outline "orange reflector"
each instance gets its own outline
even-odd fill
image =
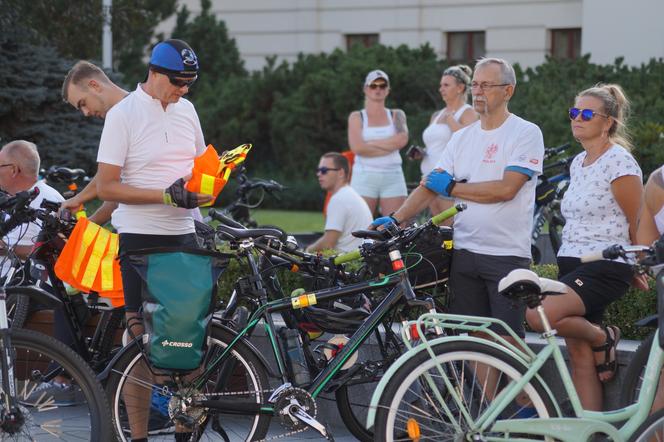
[[[410,330],[411,340],[418,340],[420,339],[419,332],[417,325],[418,324],[411,324],[410,326]]]
[[[78,190],[77,189],[77,184],[75,183],[71,183],[68,185],[68,189],[72,191]]]
[[[419,425],[415,419],[413,418],[409,418],[407,422],[407,430],[408,436],[411,440],[415,442],[419,442],[421,435]]]
[[[297,264],[292,264],[291,268],[290,269],[291,272],[296,273],[299,271],[299,266],[295,265]]]

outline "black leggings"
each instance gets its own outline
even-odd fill
[[[176,247],[199,248],[197,238],[194,233],[182,235],[153,235],[143,234],[121,233],[119,236],[119,246],[120,256],[127,252],[146,248],[165,247]],[[120,263],[120,267],[122,278],[126,312],[138,312],[142,304],[141,292],[142,288],[142,280],[140,276],[134,269],[126,258],[121,258]]]

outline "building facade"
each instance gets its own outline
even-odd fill
[[[612,63],[616,57],[624,57],[626,63],[633,65],[664,57],[664,26],[660,23],[664,13],[664,0],[636,0],[629,2],[618,0],[242,0],[212,0],[212,11],[226,23],[231,37],[235,38],[246,67],[251,70],[261,69],[267,56],[277,56],[278,60],[294,60],[298,53],[312,53],[329,52],[338,48],[346,49],[354,44],[370,45],[379,43],[390,46],[406,45],[414,48],[427,43],[442,57],[449,60],[469,62],[482,56],[501,57],[526,67],[541,64],[547,55],[563,58],[574,58],[590,52],[593,63]],[[178,0],[196,15],[200,10],[200,0]],[[167,32],[173,28],[175,18],[163,22],[158,31]]]

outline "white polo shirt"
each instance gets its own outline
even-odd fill
[[[178,179],[191,173],[194,158],[202,154],[206,148],[199,119],[192,103],[181,97],[177,103],[171,104],[164,110],[160,101],[149,96],[139,84],[134,92],[110,109],[106,117],[96,161],[121,167],[121,182],[142,189],[165,189]],[[195,232],[190,210],[161,204],[150,204],[130,205],[121,203],[112,216],[112,223],[119,233],[130,233],[162,235],[180,235]]]
[[[349,185],[345,185],[332,195],[329,201],[326,212],[326,217],[325,230],[333,230],[341,233],[335,249],[344,252],[348,252],[358,248],[363,243],[362,239],[354,237],[350,234],[354,231],[366,229],[373,220],[369,207],[363,198]]]
[[[498,256],[506,256],[531,257],[531,235],[535,196],[536,176],[541,174],[544,150],[543,137],[539,127],[511,113],[499,128],[491,130],[482,130],[480,120],[454,133],[437,166],[453,175],[456,181],[466,180],[471,183],[501,180],[506,169],[518,171],[531,176],[512,200],[490,204],[465,201],[467,209],[455,216],[454,227],[454,247],[477,253]]]

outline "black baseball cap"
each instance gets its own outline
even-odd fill
[[[177,39],[170,39],[159,43],[153,48],[149,66],[150,69],[163,74],[185,78],[192,78],[197,76],[199,68],[198,59],[192,48],[184,41]]]

